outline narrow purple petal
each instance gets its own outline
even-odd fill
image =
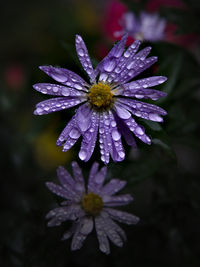
[[[63,187],[69,187],[70,185],[70,188],[74,186],[74,181],[70,174],[69,173],[64,167],[60,166],[57,169],[57,175],[59,180]]]
[[[122,223],[129,224],[137,224],[139,220],[139,218],[129,213],[122,211],[110,208],[105,208],[105,209],[113,219],[118,221]]]
[[[67,109],[77,105],[85,101],[87,101],[86,100],[82,98],[72,97],[66,98],[68,97],[56,97],[58,98],[54,98],[46,100],[41,102],[36,105],[36,109],[34,112],[35,115],[42,115],[47,114],[61,110]]]
[[[151,144],[151,140],[145,133],[145,131],[143,127],[137,124],[135,120],[133,118],[129,118],[131,119],[124,120],[124,122],[130,130],[130,131],[134,133],[135,136],[145,143],[150,144]]]
[[[147,99],[158,100],[158,99],[166,96],[167,94],[164,92],[152,89],[134,89],[130,90],[127,90],[123,91],[121,95],[129,97],[134,97],[140,99]]]
[[[149,114],[152,113],[154,113],[162,115],[166,115],[168,113],[165,110],[155,105],[147,103],[142,102],[137,100],[129,99],[125,99],[118,97],[118,101],[123,104],[125,104],[122,106],[128,106],[127,108],[127,110],[129,106],[132,112],[136,111],[145,112]]]
[[[110,122],[108,112],[105,112],[100,114],[99,127],[99,139],[100,147],[101,159],[106,165],[109,161],[109,155],[111,148],[112,142],[110,134],[109,125]]]
[[[73,88],[78,90],[82,90],[87,92],[89,90],[84,86],[88,86],[88,85],[80,76],[73,72],[67,69],[54,67],[50,66],[40,66],[39,68],[52,78],[57,81],[65,85]]]
[[[128,194],[124,194],[124,195],[113,196],[109,196],[107,195],[103,196],[103,198],[104,206],[109,207],[119,206],[126,205],[133,201],[133,200],[132,196]]]
[[[152,76],[154,77],[150,77],[138,80],[128,83],[124,84],[124,88],[129,90],[136,89],[141,89],[155,86],[159,85],[163,83],[167,80],[167,78],[163,76]]]
[[[82,246],[84,241],[88,235],[93,229],[93,220],[90,218],[85,217],[85,218],[80,219],[79,224],[78,222],[77,227],[72,239],[71,248],[72,251],[80,249]]]
[[[75,116],[72,117],[72,118],[64,129],[61,133],[58,139],[56,145],[57,143],[57,147],[58,146],[62,145],[65,140],[67,140],[67,139],[70,133],[71,138],[75,137],[73,138],[77,139],[75,138],[80,137],[81,134],[76,125],[76,123]]]
[[[108,76],[107,72],[106,74],[105,72],[100,75],[100,80],[104,81],[105,83],[106,79],[108,82],[119,82],[119,75],[126,69],[126,65],[129,60],[129,59],[133,57],[137,51],[140,45],[140,41],[136,40],[124,53],[117,61],[115,67],[112,72],[111,75]]]
[[[98,240],[99,244],[99,248],[103,253],[108,254],[110,253],[110,247],[108,239],[106,233],[105,235],[104,226],[104,221],[102,217],[101,216],[97,216],[96,218],[95,216],[95,226]]]
[[[116,77],[119,74],[114,73],[114,70],[117,66],[120,61],[121,57],[123,53],[127,38],[127,35],[124,35],[120,41],[114,46],[103,60],[97,65],[96,69],[100,71],[100,76],[99,80],[102,81],[112,82]]]
[[[76,114],[76,122],[78,126],[78,127],[82,133],[86,132],[90,126],[92,121],[91,118],[92,111],[88,104],[87,103],[83,105],[82,105],[77,109]]]
[[[51,95],[62,96],[66,97],[70,96],[81,97],[86,97],[86,93],[82,91],[68,87],[55,84],[45,83],[40,83],[33,85],[33,88],[38,91],[44,94]]]
[[[96,143],[98,130],[99,122],[99,114],[94,111],[93,110],[91,117],[91,125],[89,129],[83,134],[83,139],[81,145],[81,147],[79,153],[79,157],[80,159],[85,161],[85,162],[89,160],[94,150]]]
[[[85,184],[84,179],[81,168],[79,166],[77,162],[74,161],[72,162],[73,174],[76,184],[75,185],[75,190],[80,193],[83,194],[85,191]]]
[[[94,82],[96,77],[96,75],[93,69],[93,67],[89,56],[88,51],[84,42],[81,36],[80,35],[76,35],[75,43],[76,49],[78,56],[83,68],[86,72],[90,78],[91,82]]]
[[[122,119],[120,119],[116,114],[115,119],[117,123],[117,126],[119,129],[125,140],[127,144],[134,147],[135,148],[137,148],[137,145],[132,133],[130,131],[128,127]]]
[[[116,232],[117,227],[115,227],[116,224],[111,220],[113,219],[110,219],[107,213],[102,212],[101,214],[103,218],[104,222],[104,230],[106,234],[109,238],[116,246],[121,247],[123,246],[123,242],[121,237],[117,231]],[[123,232],[122,228],[121,230],[121,234]]]
[[[122,181],[118,179],[113,179],[110,181],[104,186],[103,187],[100,192],[101,195],[111,195],[115,194],[119,191],[126,185],[126,181]]]
[[[125,154],[121,139],[121,134],[117,128],[117,125],[113,114],[110,110],[109,114],[111,123],[110,126],[110,130],[112,141],[112,145],[111,156],[114,162],[115,161],[121,161],[125,158]]]
[[[94,177],[92,178],[94,179],[90,179],[88,185],[88,191],[91,192],[99,194],[99,192],[100,192],[106,177],[107,169],[105,166],[103,167],[102,167],[100,171],[96,173]]]
[[[48,226],[57,226],[59,225],[63,222],[69,220],[75,220],[80,217],[80,211],[81,213],[80,206],[78,205],[73,205],[66,207],[62,207],[56,208],[48,212],[47,216],[46,214],[46,219],[50,219],[49,223],[48,221]]]
[[[57,195],[57,196],[62,197],[66,199],[73,200],[75,198],[76,194],[75,192],[70,190],[66,188],[64,188],[51,182],[46,182],[46,185],[50,191]]]

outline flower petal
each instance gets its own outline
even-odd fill
[[[152,76],[154,77],[150,77],[134,81],[133,81],[129,83],[124,84],[124,88],[129,90],[136,89],[141,89],[155,86],[159,85],[163,83],[167,80],[167,78],[163,76]]]
[[[76,230],[72,239],[71,248],[72,251],[80,249],[82,246],[84,241],[88,235],[93,229],[93,220],[90,218],[85,217],[81,219],[80,220],[77,224]]]
[[[46,219],[50,219],[49,223],[48,221],[48,226],[52,227],[53,226],[58,226],[63,222],[69,220],[73,220],[71,221],[78,219],[76,218],[80,218],[81,210],[79,205],[73,205],[66,207],[62,207],[56,208],[48,212],[47,216],[46,214]]]
[[[129,111],[130,109],[133,114],[137,111],[141,111],[140,112],[145,114],[145,113],[149,114],[154,113],[162,115],[166,115],[168,113],[165,110],[155,105],[147,103],[142,102],[137,100],[129,99],[123,99],[119,97],[118,96],[118,100],[121,104],[122,102],[123,107],[126,107]],[[136,114],[135,114],[136,116],[138,115]],[[149,119],[151,120],[150,117]]]
[[[63,84],[78,90],[82,90],[87,92],[89,90],[84,86],[88,86],[88,85],[80,76],[73,72],[67,69],[55,67],[49,66],[40,66],[39,68],[52,78],[57,81]]]
[[[121,206],[126,205],[133,201],[133,199],[131,195],[129,194],[125,194],[123,195],[112,196],[104,195],[103,198],[104,206],[111,207],[117,206]]]
[[[135,148],[137,148],[137,145],[132,133],[130,131],[128,127],[122,119],[120,119],[116,114],[115,119],[117,123],[117,127],[121,130],[120,131],[124,138],[127,144],[134,147]]]
[[[70,174],[69,173],[64,167],[60,166],[57,169],[57,175],[59,180],[63,187],[67,187],[69,186],[73,187],[75,182],[74,181]]]
[[[151,140],[145,133],[145,131],[143,127],[137,124],[135,120],[132,117],[126,120],[124,120],[124,122],[130,130],[130,131],[134,133],[135,136],[145,143],[149,144],[149,145],[151,144]]]
[[[104,230],[106,234],[109,238],[116,246],[121,247],[123,246],[123,242],[121,236],[119,234],[116,230],[117,228],[112,220],[113,219],[110,219],[108,214],[104,212],[102,212],[101,215],[102,219],[103,217],[104,225]],[[123,232],[122,228],[121,230],[121,234]]]
[[[57,143],[57,147],[58,146],[62,145],[64,141],[68,139],[68,138],[70,134],[71,138],[77,139],[81,134],[76,124],[75,116],[72,117],[72,118],[64,129],[61,133],[58,139],[56,145]]]
[[[87,103],[83,105],[82,105],[77,109],[76,114],[76,121],[77,125],[82,133],[86,132],[90,126],[91,124],[91,117],[92,111],[90,107],[89,107]]]
[[[80,193],[84,193],[85,191],[85,184],[84,179],[81,168],[79,166],[77,162],[73,161],[72,163],[73,173],[74,179],[76,183],[75,186],[75,190],[79,192]]]
[[[59,185],[57,185],[51,182],[46,182],[46,185],[50,191],[57,195],[57,196],[62,197],[66,199],[73,200],[76,196],[76,192],[74,190],[70,190]]]
[[[94,82],[96,77],[96,74],[93,69],[91,61],[89,56],[88,51],[84,42],[81,36],[80,35],[76,35],[75,43],[77,54],[81,63],[83,68],[86,72],[90,78],[91,82]]]
[[[75,97],[59,97],[55,98],[52,98],[41,102],[36,105],[36,110],[34,111],[34,115],[42,115],[47,114],[61,110],[67,109],[77,105],[85,101],[85,99],[83,99]]]
[[[110,253],[110,247],[108,239],[106,233],[105,235],[104,226],[104,221],[102,217],[101,216],[97,216],[96,218],[95,216],[95,226],[98,240],[99,244],[99,248],[103,253],[108,254]]]
[[[116,75],[118,75],[119,74],[114,74],[114,70],[117,66],[120,61],[122,54],[123,53],[127,38],[127,34],[125,34],[120,41],[116,44],[102,61],[97,65],[96,70],[100,71],[100,76],[99,80],[102,81],[112,82]]]
[[[92,178],[94,179],[90,179],[88,185],[88,192],[92,192],[98,194],[100,193],[98,192],[100,192],[106,177],[107,169],[107,167],[105,166],[103,167],[102,167],[100,171],[96,173],[94,177]]]
[[[91,117],[91,126],[83,135],[83,139],[81,144],[81,148],[79,152],[79,158],[85,162],[89,160],[94,150],[96,143],[98,130],[99,122],[99,114],[94,111],[93,110]]]
[[[110,111],[109,110],[110,121],[111,121],[110,125],[110,129],[112,144],[111,148],[113,149],[110,151],[113,161],[121,161],[125,158],[125,154],[121,139],[121,134],[118,129],[117,126],[113,113]]]
[[[110,180],[106,185],[104,185],[100,192],[101,195],[111,195],[115,194],[119,191],[126,185],[126,181],[122,181],[118,179],[114,179]]]
[[[104,209],[108,212],[111,217],[112,218],[122,223],[129,224],[137,224],[139,222],[139,218],[134,215],[130,214],[130,213],[114,209],[110,208],[106,208]]]
[[[50,95],[63,96],[67,97],[70,96],[81,97],[85,97],[86,95],[86,93],[82,91],[68,87],[55,84],[45,83],[39,83],[34,85],[33,84],[33,88],[38,91],[44,94]]]

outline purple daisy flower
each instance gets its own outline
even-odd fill
[[[137,124],[132,115],[157,122],[163,122],[161,115],[166,115],[166,111],[152,104],[140,102],[136,99],[149,99],[156,100],[167,95],[166,93],[156,90],[150,88],[166,81],[166,77],[160,76],[149,77],[134,81],[130,81],[157,61],[157,57],[147,57],[152,47],[147,47],[137,53],[141,41],[136,41],[129,47],[125,50],[127,34],[115,45],[104,59],[93,69],[87,49],[84,42],[81,37],[77,34],[75,43],[78,56],[83,67],[90,79],[90,85],[79,76],[71,71],[66,69],[49,66],[43,66],[39,68],[62,85],[43,83],[35,84],[33,88],[44,94],[55,95],[59,97],[43,101],[36,105],[35,115],[41,115],[65,109],[81,104],[76,111],[75,114],[62,132],[57,141],[58,146],[63,145],[63,151],[69,150],[82,135],[82,141],[79,156],[81,160],[85,161],[89,160],[94,150],[98,134],[99,132],[99,136],[101,159],[104,163],[108,163],[110,154],[114,161],[123,161],[125,154],[121,139],[121,135],[123,135],[127,143],[132,146],[136,146],[133,134],[142,141],[151,145],[151,139],[146,135],[143,127]]]
[[[157,41],[165,39],[164,38],[164,33],[166,26],[166,20],[160,17],[157,13],[153,13],[141,12],[138,18],[135,16],[133,12],[128,12],[124,14],[122,19],[121,24],[123,28],[123,33],[127,33],[135,39],[137,39],[143,41],[149,41],[153,42]],[[122,32],[116,32],[115,35],[117,36],[122,34]]]
[[[85,239],[92,231],[95,227],[99,244],[99,249],[106,254],[110,254],[110,248],[108,239],[113,242],[117,246],[122,247],[123,243],[126,239],[126,234],[113,220],[130,225],[131,224],[136,224],[139,220],[139,218],[129,213],[115,209],[112,207],[126,205],[132,201],[133,199],[130,194],[114,195],[126,185],[126,182],[118,179],[111,179],[108,183],[104,185],[104,180],[105,182],[107,168],[104,166],[98,172],[98,163],[94,163],[90,172],[87,188],[85,188],[85,184],[81,169],[76,162],[72,162],[74,179],[61,165],[57,170],[57,173],[61,186],[48,181],[46,184],[50,191],[59,196],[64,198],[66,200],[60,204],[63,206],[51,210],[45,217],[49,219],[48,226],[58,226],[63,222],[68,220],[72,221],[72,227],[63,234],[62,241],[72,237],[71,250],[77,250],[81,248]]]

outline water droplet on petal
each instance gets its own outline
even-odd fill
[[[112,134],[112,137],[114,141],[118,141],[121,137],[120,133],[115,129],[116,130],[113,130],[111,134]]]
[[[69,96],[70,92],[69,94],[69,89],[64,87],[62,90],[62,95],[65,96]]]
[[[115,69],[116,63],[115,59],[111,59],[113,60],[106,61],[104,64],[104,70],[108,72],[109,72],[113,71],[114,67]]]
[[[141,127],[137,126],[135,130],[137,134],[142,135],[144,134],[144,131]]]
[[[149,115],[149,119],[153,121],[162,122],[163,121],[162,116],[161,118],[158,114],[154,113],[150,113]]]
[[[79,152],[79,157],[81,160],[85,160],[87,156],[87,155],[86,151],[82,150]]]
[[[84,51],[81,47],[79,50],[78,48],[78,53],[80,56],[84,56]]]
[[[76,129],[72,129],[69,134],[70,137],[74,139],[76,139],[80,136],[80,132]]]
[[[52,78],[56,80],[57,81],[62,83],[67,81],[69,79],[61,73],[57,73],[55,72],[51,74]]]

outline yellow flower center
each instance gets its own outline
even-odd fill
[[[82,203],[81,203],[83,208],[87,214],[91,215],[95,215],[99,214],[103,207],[103,203],[102,198],[98,195],[91,192],[92,193],[87,194],[83,196]]]
[[[113,102],[113,93],[111,92],[111,88],[108,84],[104,84],[100,82],[97,84],[95,84],[91,87],[88,95],[89,101],[92,105],[98,109],[105,109],[111,106]]]

